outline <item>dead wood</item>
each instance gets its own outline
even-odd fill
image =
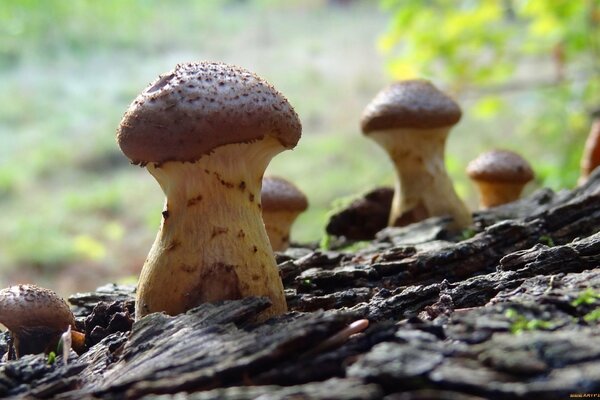
[[[67,399],[96,398],[120,399],[162,395],[158,398],[230,399],[271,398],[410,399],[565,398],[574,393],[600,393],[600,170],[580,189],[556,193],[544,190],[518,202],[476,214],[473,232],[449,232],[445,218],[432,219],[406,227],[387,229],[361,249],[330,251],[296,248],[277,256],[291,313],[259,324],[253,318],[270,303],[266,299],[256,298],[203,305],[180,316],[151,315],[130,326],[128,317],[133,305],[133,288],[107,284],[96,292],[71,296],[80,323],[94,339],[81,357],[72,352],[67,365],[60,355],[52,365],[41,355],[0,363],[0,396]],[[371,321],[366,331],[350,336],[344,334],[346,325],[362,317]],[[7,353],[7,334],[0,336],[0,354]]]

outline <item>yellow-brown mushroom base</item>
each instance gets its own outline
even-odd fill
[[[402,129],[372,132],[368,135],[386,150],[395,166],[397,177],[389,222],[390,226],[404,225],[434,216],[451,216],[454,220],[452,227],[456,229],[461,229],[470,225],[472,221],[471,213],[457,195],[455,191],[451,180],[446,171],[444,161],[444,153],[446,140],[448,133],[448,128],[426,130],[412,129]]]
[[[263,218],[266,230],[273,250],[276,251],[284,251],[289,247],[291,226],[299,214],[298,212],[284,211],[263,211]]]
[[[271,299],[273,305],[262,313],[263,318],[281,314],[287,311],[283,287],[261,216],[260,196],[263,173],[271,158],[284,149],[276,139],[268,137],[262,140],[247,144],[233,144],[220,147],[193,163],[167,162],[158,166],[150,164],[146,167],[159,183],[167,198],[160,230],[143,267],[137,288],[136,320],[152,312],[165,312],[172,315],[184,312],[202,303],[253,296],[265,296]]]
[[[523,183],[490,182],[487,181],[475,181],[480,195],[480,207],[484,209],[501,205],[512,202],[519,199],[524,186]]]

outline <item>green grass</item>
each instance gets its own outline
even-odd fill
[[[242,65],[267,79],[288,97],[303,122],[303,137],[295,150],[283,153],[274,159],[266,173],[283,176],[295,182],[308,196],[311,208],[296,221],[292,235],[295,241],[320,241],[328,210],[336,199],[361,193],[381,184],[393,185],[393,168],[382,150],[360,134],[359,122],[362,109],[380,88],[389,82],[384,58],[376,51],[377,37],[387,29],[388,19],[372,0],[357,1],[348,7],[332,7],[324,0],[299,1],[253,0],[244,1],[86,0],[5,0],[0,7],[0,109],[0,206],[4,216],[0,229],[0,284],[4,286],[25,279],[42,279],[64,292],[93,288],[101,283],[138,273],[159,226],[163,195],[153,178],[143,169],[129,165],[115,143],[114,132],[129,102],[156,76],[172,68],[176,63],[194,60],[218,60]],[[501,117],[477,116],[466,111],[462,123],[450,134],[447,163],[458,192],[473,207],[478,200],[463,171],[467,163],[483,150],[493,146],[516,149],[529,156],[542,179],[557,188],[575,183],[577,156],[565,156],[557,149],[535,150],[535,137],[521,133],[527,122],[516,100],[514,108],[503,109]],[[62,287],[59,281],[76,268],[97,271],[77,277],[75,287]],[[583,120],[582,130],[564,139],[566,144],[585,136]],[[571,166],[558,174],[552,169],[565,163]],[[460,99],[466,110],[474,100]],[[547,126],[549,134],[562,127]]]

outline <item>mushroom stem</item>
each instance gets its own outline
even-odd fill
[[[287,309],[282,283],[262,220],[260,199],[262,176],[271,158],[284,149],[277,139],[268,136],[258,142],[225,145],[215,149],[195,162],[168,162],[158,165],[151,163],[146,167],[159,183],[166,196],[166,204],[160,229],[141,272],[137,294],[136,320],[152,312],[163,311],[172,315],[181,313],[201,303],[253,296],[265,296],[271,299],[273,305],[262,314],[263,318],[284,313]]]
[[[274,211],[267,213],[263,213],[263,218],[266,230],[272,247],[274,251],[285,251],[289,246],[291,225],[292,226],[298,216],[299,212],[285,211]]]
[[[452,182],[446,171],[444,157],[445,145],[448,134],[450,128],[444,127],[433,129],[414,129],[406,128],[375,131],[368,135],[387,151],[396,168],[397,178],[389,222],[389,226],[403,226],[433,216],[450,216],[454,218],[453,226],[458,229],[471,225],[471,215],[454,190]]]
[[[496,182],[476,181],[475,182],[480,193],[480,208],[485,209],[508,203],[518,200],[524,187],[524,183]]]

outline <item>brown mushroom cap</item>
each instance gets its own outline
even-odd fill
[[[431,129],[455,125],[460,120],[462,113],[459,105],[450,97],[436,88],[431,82],[421,79],[397,82],[381,90],[367,106],[363,112],[361,123],[363,133],[400,128]]]
[[[533,179],[534,175],[533,171],[528,162],[519,155],[511,151],[503,150],[492,150],[482,154],[468,164],[467,168],[467,172],[470,178],[480,181],[491,182],[518,183],[526,183]]]
[[[290,182],[282,178],[273,176],[264,176],[262,183],[261,200],[262,210],[267,212],[280,211],[292,211],[303,212],[308,206],[308,202],[306,196],[294,185]]]
[[[18,334],[24,331],[28,331],[39,328],[43,329],[48,332],[63,332],[67,329],[69,325],[75,327],[75,322],[74,317],[67,303],[53,291],[29,284],[14,286],[0,290],[0,322],[4,325],[12,332]]]
[[[162,75],[137,97],[126,112],[117,131],[117,141],[123,152],[135,163],[178,161],[194,161],[222,145],[255,141],[270,135],[278,139],[285,148],[293,148],[301,136],[301,127],[298,116],[283,95],[267,82],[256,75],[242,68],[222,63],[199,62],[176,65],[174,70]]]

